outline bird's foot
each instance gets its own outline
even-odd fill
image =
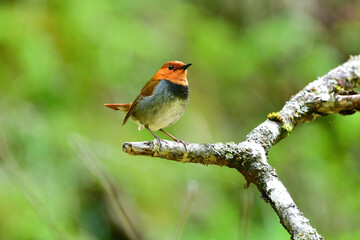
[[[164,129],[158,129],[167,135],[175,141],[179,143],[182,143],[184,145],[185,151],[186,153],[187,151],[187,146],[186,146],[188,143],[184,141],[178,140],[177,138],[163,130]]]
[[[187,151],[187,144],[188,144],[190,143],[180,140],[176,139],[175,141],[179,143],[182,143],[184,145],[185,151],[186,153]]]
[[[162,150],[162,146],[161,139],[160,138],[156,136],[155,139],[156,139],[159,146],[159,150]]]

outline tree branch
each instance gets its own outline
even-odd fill
[[[339,113],[345,115],[349,115],[355,113],[356,111],[360,111],[360,94],[359,94],[355,92],[345,92],[343,93],[333,94],[329,100],[325,101],[322,99],[318,99],[318,100],[314,105],[314,109],[313,107],[314,112],[316,112],[320,114],[325,115],[332,113]],[[345,94],[346,95],[341,95],[341,94]]]
[[[198,163],[206,165],[218,165],[237,169],[245,178],[248,184],[255,184],[265,200],[269,202],[279,217],[282,224],[289,233],[292,239],[323,239],[321,235],[310,225],[309,220],[305,218],[278,177],[274,169],[268,164],[266,156],[269,149],[290,134],[296,126],[302,123],[314,120],[319,116],[331,113],[350,114],[360,110],[360,94],[350,90],[360,85],[360,56],[350,58],[350,60],[309,84],[289,100],[284,106],[281,111],[268,114],[268,119],[250,132],[244,141],[238,144],[232,143],[199,144],[189,143],[186,151],[181,143],[171,142],[163,140],[162,148],[160,149],[156,141],[123,143],[123,152],[133,155],[142,155],[167,159],[185,163]]]

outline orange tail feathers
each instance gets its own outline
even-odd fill
[[[127,113],[129,110],[132,104],[133,103],[126,103],[124,104],[104,104],[104,106],[108,107],[114,110],[121,110],[123,112]]]

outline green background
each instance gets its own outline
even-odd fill
[[[104,107],[105,102],[131,102],[143,86],[166,61],[175,60],[194,63],[187,72],[191,91],[189,106],[181,120],[166,130],[180,139],[190,142],[240,142],[255,127],[266,119],[267,113],[280,110],[286,101],[308,83],[344,62],[352,55],[359,54],[360,34],[360,1],[304,1],[216,0],[170,1],[90,0],[86,1],[64,0],[1,0],[0,5],[0,143],[2,159],[0,163],[0,239],[20,240],[27,239],[122,239],[128,227],[120,228],[123,219],[112,203],[118,199],[133,220],[134,225],[145,239],[237,239],[290,239],[272,208],[262,200],[255,186],[244,191],[244,177],[234,170],[224,167],[183,164],[156,158],[128,156],[122,152],[122,142],[153,140],[151,134],[145,130],[139,131],[133,122],[121,126],[123,114]],[[269,160],[300,209],[316,229],[328,239],[360,239],[360,114],[348,116],[331,115],[297,127],[291,135],[270,150]],[[112,195],[115,187],[117,196]]]

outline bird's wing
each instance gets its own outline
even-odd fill
[[[129,110],[132,104],[133,103],[129,103],[121,104],[115,103],[113,104],[104,104],[104,106],[108,107],[114,110],[121,110],[123,112],[127,113]]]
[[[134,111],[135,110],[138,103],[142,98],[149,96],[151,96],[156,86],[160,81],[161,80],[157,80],[151,79],[151,80],[147,82],[143,88],[141,89],[140,93],[133,102],[130,107],[124,119],[123,124],[124,125],[127,121],[128,119]]]

